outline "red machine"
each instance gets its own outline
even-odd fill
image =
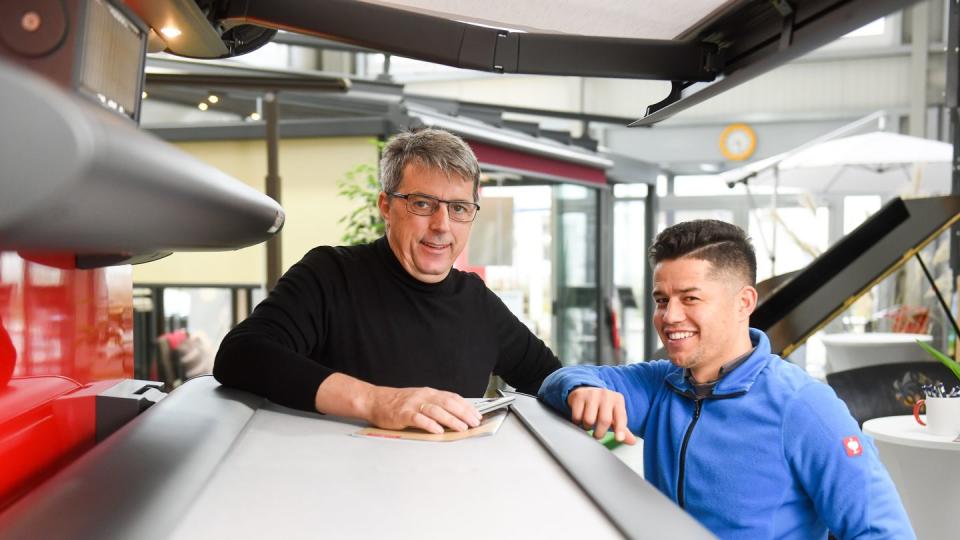
[[[3,253],[0,257],[0,464],[0,508],[5,507],[23,492],[30,489],[64,464],[93,445],[97,436],[96,395],[133,375],[131,270],[129,266],[87,270],[64,270],[30,262],[13,253]]]
[[[129,264],[157,259],[173,251],[235,249],[262,242],[280,230],[285,216],[277,202],[137,129],[149,28],[123,4],[111,0],[13,1],[0,3],[0,115],[5,129],[0,152],[0,511],[163,396],[155,382],[131,381],[134,373],[132,273]]]

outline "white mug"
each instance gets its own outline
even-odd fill
[[[913,409],[914,417],[918,423],[925,426],[928,433],[932,435],[955,437],[960,434],[960,398],[930,397],[916,401]],[[919,413],[920,407],[926,404],[926,422],[920,418]]]

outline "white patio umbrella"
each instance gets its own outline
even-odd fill
[[[783,188],[798,188],[810,194],[877,195],[888,196],[949,194],[951,186],[952,145],[936,141],[881,131],[824,140],[723,173],[719,177],[729,185],[746,179],[748,186],[771,186],[775,188],[771,204],[772,216],[769,241],[760,229],[761,240],[769,247],[772,268],[775,262],[778,222],[776,208],[777,192]]]
[[[874,194],[890,195],[909,194],[946,194],[950,192],[952,145],[937,141],[893,133],[879,131],[836,139],[812,145],[797,152],[781,154],[721,174],[721,180],[730,183],[752,176],[748,181],[751,186],[759,185],[800,188],[813,193]]]

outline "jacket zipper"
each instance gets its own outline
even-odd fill
[[[693,418],[686,431],[681,447],[679,466],[677,494],[677,500],[680,507],[684,508],[685,504],[684,499],[684,488],[685,460],[687,448],[692,432],[699,420],[703,403],[703,399],[695,398],[695,408]]]

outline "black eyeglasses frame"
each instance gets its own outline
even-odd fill
[[[389,196],[405,199],[405,208],[411,214],[425,217],[432,216],[439,208],[441,202],[447,205],[447,214],[450,220],[461,223],[469,223],[474,221],[480,210],[480,205],[474,202],[459,200],[446,200],[430,195],[419,193],[413,193],[385,192]],[[436,203],[432,208],[431,212],[427,214],[417,213],[411,208],[409,196],[419,197],[433,201]],[[469,206],[475,209],[470,220],[463,220],[454,218],[454,214],[450,212],[449,204],[459,204]]]

